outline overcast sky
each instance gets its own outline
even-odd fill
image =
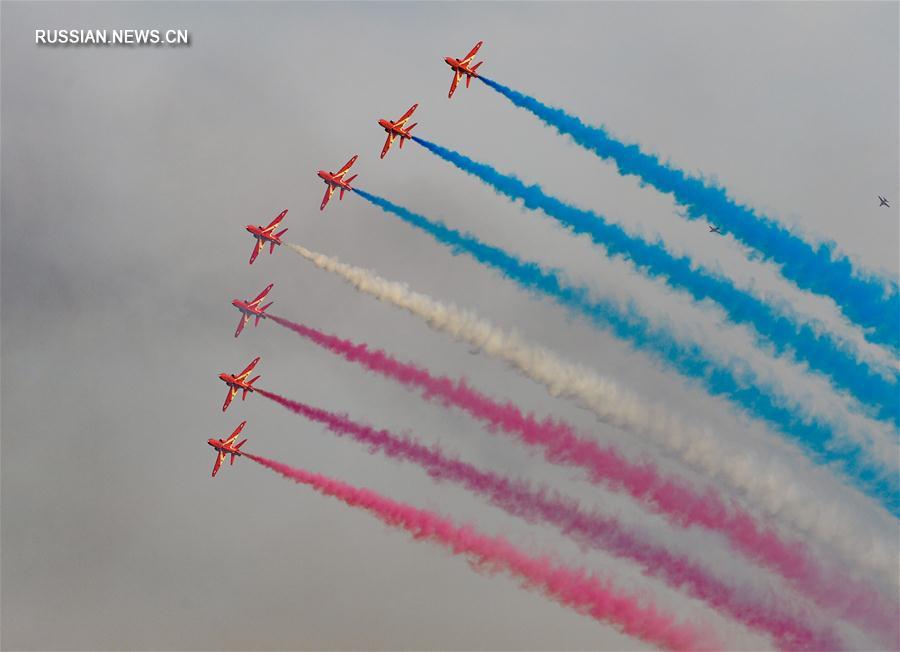
[[[442,58],[463,55],[480,39],[484,74],[601,125],[690,171],[716,177],[735,197],[817,239],[833,239],[865,268],[897,277],[898,209],[878,209],[878,193],[898,204],[898,3],[464,3],[2,3],[2,615],[4,649],[639,649],[645,646],[502,579],[479,576],[460,560],[242,459],[210,480],[213,457],[205,439],[225,435],[246,418],[247,450],[346,480],[507,536],[517,543],[608,574],[626,589],[653,593],[663,606],[693,620],[709,622],[734,649],[759,649],[767,641],[600,553],[584,553],[550,529],[521,523],[455,487],[435,484],[417,469],[371,454],[255,395],[222,413],[221,371],[236,372],[260,354],[261,387],[383,427],[404,430],[478,465],[558,487],[700,558],[721,560],[724,575],[745,576],[719,541],[675,530],[624,501],[545,463],[458,413],[431,404],[266,322],[234,339],[233,298],[247,299],[273,281],[273,313],[386,349],[538,412],[567,418],[602,442],[622,441],[622,434],[501,365],[431,331],[415,318],[364,296],[284,248],[247,266],[252,246],[245,224],[265,224],[286,207],[287,238],[481,314],[713,428],[728,442],[781,456],[797,466],[798,482],[820,482],[823,499],[859,501],[839,483],[817,473],[775,435],[613,337],[443,247],[352,194],[318,212],[324,188],[315,171],[336,168],[357,152],[358,186],[551,267],[605,296],[633,298],[650,316],[670,319],[681,334],[742,355],[796,395],[834,407],[823,385],[752,350],[746,330],[721,327],[719,313],[695,306],[566,232],[542,214],[525,211],[413,144],[378,160],[385,133],[376,124],[419,102],[417,134],[510,172],[729,274],[740,284],[781,296],[844,333],[832,306],[796,291],[764,265],[748,262],[732,240],[708,236],[704,223],[682,220],[671,199],[625,178],[477,81],[446,99],[451,75]],[[35,28],[129,28],[189,29],[191,47],[50,47],[34,45]],[[883,516],[864,503],[859,518],[883,525]],[[632,454],[654,452],[629,441]]]

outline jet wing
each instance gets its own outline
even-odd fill
[[[394,123],[396,127],[402,127],[405,123],[411,116],[417,108],[418,104],[416,103],[400,118]]]
[[[237,438],[246,423],[246,420],[239,424],[233,432],[223,443],[227,445],[232,444]]]
[[[461,73],[458,71],[454,71],[454,75],[448,96],[448,98],[451,98],[455,91],[461,79]]]
[[[393,143],[395,138],[394,132],[388,133],[388,135],[386,140],[382,151],[380,157],[383,159],[386,154],[389,150]]]
[[[354,155],[334,176],[337,178],[341,178],[345,174],[358,158],[358,155]]]
[[[238,436],[246,424],[246,420],[240,423],[235,429],[228,439],[228,443],[233,443],[233,441],[237,439]]]
[[[249,315],[242,313],[240,321],[235,332],[235,337],[238,337],[249,320]]]
[[[237,380],[245,380],[249,374],[259,361],[261,357],[257,357],[237,376]]]
[[[211,477],[215,477],[222,464],[226,457],[225,453],[221,451],[217,451],[217,455],[212,472]]]
[[[335,191],[335,186],[329,185],[326,190],[324,197],[320,206],[320,210],[323,210],[331,198]]]
[[[274,285],[273,283],[270,283],[258,296],[248,304],[252,307],[256,307],[259,302],[264,298]]]
[[[276,217],[274,219],[265,229],[266,232],[274,230],[283,219],[286,215],[289,209],[285,209]]]
[[[228,407],[234,398],[237,394],[238,390],[235,386],[229,386],[228,391],[222,410],[226,411]]]
[[[460,62],[462,65],[466,65],[473,59],[475,55],[482,45],[484,41],[479,41],[473,48]]]
[[[250,259],[248,264],[252,264],[256,259],[262,248],[263,243],[261,238],[256,238],[256,242]]]

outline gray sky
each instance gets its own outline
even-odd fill
[[[814,473],[772,435],[622,343],[444,248],[352,195],[318,212],[323,188],[314,171],[335,168],[358,152],[358,186],[551,266],[611,296],[626,296],[712,347],[745,353],[789,390],[831,407],[827,392],[799,372],[751,351],[746,331],[719,327],[717,316],[659,288],[538,214],[526,212],[412,144],[377,160],[385,133],[376,124],[419,101],[417,134],[509,171],[722,270],[745,284],[784,297],[838,329],[843,328],[828,303],[801,295],[726,240],[706,237],[706,226],[681,220],[669,198],[638,186],[477,82],[446,100],[451,75],[441,58],[461,55],[483,38],[484,74],[575,113],[692,170],[715,176],[738,197],[815,237],[831,238],[869,269],[897,275],[898,209],[877,209],[876,194],[898,198],[898,3],[618,4],[2,3],[2,644],[5,649],[484,649],[638,649],[644,646],[504,580],[471,573],[465,563],[243,460],[211,481],[208,437],[225,435],[245,418],[248,450],[350,481],[506,535],[521,544],[609,574],[626,589],[653,591],[663,605],[688,618],[708,620],[735,649],[758,649],[766,641],[599,553],[585,554],[550,530],[517,522],[457,488],[434,484],[417,469],[374,456],[255,396],[220,413],[225,391],[216,374],[237,371],[259,354],[260,386],[376,425],[410,431],[482,467],[553,484],[699,556],[728,561],[727,547],[692,533],[675,532],[653,517],[488,433],[463,415],[439,408],[327,354],[269,322],[232,338],[237,316],[229,300],[252,296],[273,280],[274,313],[390,350],[537,411],[567,418],[605,442],[622,435],[513,372],[430,331],[414,318],[363,296],[284,249],[247,266],[253,240],[242,230],[289,208],[287,238],[476,311],[718,430],[728,441],[798,461],[798,481],[820,482],[830,500],[858,500],[837,483]],[[35,28],[124,28],[190,29],[190,48],[37,47]]]

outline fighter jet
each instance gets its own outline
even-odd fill
[[[222,410],[226,411],[231,402],[240,390],[243,390],[242,400],[246,399],[247,394],[255,391],[252,385],[261,377],[259,375],[247,381],[247,379],[250,373],[259,361],[261,357],[257,357],[239,374],[235,375],[224,373],[219,373],[219,378],[228,385],[228,392]]]
[[[253,263],[262,249],[265,247],[267,242],[270,246],[270,254],[274,253],[274,249],[276,245],[282,245],[281,238],[288,229],[287,228],[275,234],[274,232],[289,210],[285,209],[266,227],[261,226],[247,225],[246,230],[256,239],[256,243],[250,259],[249,264]]]
[[[465,57],[461,59],[456,59],[452,57],[445,57],[445,62],[450,66],[453,71],[454,76],[452,80],[448,98],[452,97],[464,73],[466,76],[466,87],[468,88],[473,77],[478,77],[476,71],[478,67],[482,65],[483,61],[479,62],[471,67],[469,65],[477,52],[484,42],[480,40]]]
[[[887,207],[891,207],[888,201],[884,196],[878,195],[878,197],[880,201],[879,207],[883,206]]]
[[[212,472],[211,477],[215,477],[220,467],[228,455],[231,454],[231,465],[233,465],[236,457],[244,454],[239,450],[247,440],[246,438],[236,444],[234,443],[247,421],[242,421],[227,439],[216,439],[212,438],[208,439],[208,444],[215,449],[217,455]]]
[[[710,233],[714,233],[722,235],[721,231],[720,231],[719,227],[711,225],[708,225],[709,231]]]
[[[274,284],[269,284],[256,298],[251,301],[232,300],[232,305],[241,312],[241,319],[235,333],[235,338],[241,333],[244,327],[253,316],[256,320],[254,325],[258,326],[260,320],[268,316],[263,313],[274,302],[271,302],[261,307],[259,304],[272,288]]]
[[[353,191],[349,184],[359,175],[354,175],[346,180],[342,179],[345,174],[358,158],[358,155],[354,155],[337,173],[334,173],[323,170],[318,170],[318,176],[326,183],[327,187],[326,193],[320,206],[320,210],[323,210],[334,193],[336,189],[340,188],[339,200],[343,198],[345,191]]]
[[[410,131],[418,124],[415,123],[404,129],[404,125],[416,109],[419,104],[414,104],[406,113],[395,122],[383,119],[379,119],[378,123],[388,134],[387,138],[380,156],[383,159],[393,143],[396,137],[400,136],[400,142],[399,146],[401,149],[405,140],[411,138]]]

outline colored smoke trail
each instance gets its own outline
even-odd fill
[[[739,590],[720,581],[686,558],[669,552],[657,545],[640,540],[636,534],[625,529],[616,519],[586,512],[574,501],[543,488],[534,489],[526,482],[513,480],[478,468],[442,453],[439,448],[422,446],[409,438],[354,422],[344,415],[318,409],[264,390],[258,390],[261,395],[310,420],[323,424],[337,436],[347,436],[394,459],[411,462],[426,470],[433,479],[459,484],[511,514],[532,523],[539,521],[552,525],[581,545],[603,549],[618,557],[629,559],[641,566],[644,573],[662,580],[676,590],[681,590],[746,625],[771,635],[781,649],[835,650],[841,646],[832,633],[818,635],[792,617],[786,615],[786,605],[764,606],[739,596]]]
[[[633,434],[649,439],[707,477],[722,482],[771,514],[782,518],[798,529],[839,550],[844,557],[882,577],[896,578],[896,552],[893,538],[887,543],[876,537],[854,510],[837,503],[828,504],[796,483],[790,471],[770,460],[745,452],[738,453],[723,447],[712,432],[691,425],[661,405],[649,402],[615,381],[582,366],[567,362],[543,347],[530,343],[514,332],[507,332],[475,314],[410,290],[406,284],[389,281],[368,270],[343,263],[337,259],[292,243],[286,243],[288,247],[318,268],[337,275],[359,291],[404,310],[420,318],[430,327],[506,363],[529,378],[545,386],[550,395],[570,398],[605,422]]]
[[[607,222],[602,215],[573,206],[545,193],[538,184],[527,185],[516,177],[501,173],[493,167],[421,138],[413,136],[413,140],[437,156],[485,183],[502,195],[514,201],[521,199],[528,210],[540,209],[576,234],[587,234],[594,243],[603,246],[610,256],[623,258],[632,262],[636,268],[651,278],[664,281],[672,289],[685,291],[697,302],[711,300],[718,304],[732,323],[749,325],[755,331],[757,344],[765,350],[772,348],[777,355],[788,355],[829,379],[836,388],[846,391],[880,418],[900,426],[900,391],[894,375],[890,381],[858,358],[858,352],[851,343],[839,340],[823,330],[824,325],[798,324],[795,316],[788,316],[762,300],[739,289],[726,277],[692,265],[690,258],[672,255],[662,244],[649,242],[630,235],[620,226]]]
[[[459,526],[449,519],[432,512],[389,499],[374,492],[245,452],[246,457],[298,483],[307,485],[324,495],[335,497],[350,506],[365,510],[387,525],[405,530],[418,540],[427,540],[440,545],[454,554],[464,556],[476,570],[492,574],[504,572],[518,579],[523,587],[538,589],[551,599],[595,620],[648,643],[674,650],[703,650],[720,648],[709,627],[680,622],[674,617],[642,599],[619,590],[611,582],[588,573],[584,570],[558,564],[547,557],[533,557],[499,536],[488,536],[467,525]]]
[[[270,319],[334,354],[410,388],[420,390],[424,398],[459,408],[485,424],[490,432],[502,431],[520,443],[541,448],[549,463],[585,469],[591,481],[628,494],[649,509],[662,514],[679,527],[700,526],[723,535],[734,549],[755,562],[780,575],[820,606],[838,611],[843,616],[874,628],[887,637],[894,629],[894,610],[886,608],[880,593],[838,572],[825,570],[817,563],[814,553],[802,543],[783,541],[776,532],[762,528],[750,514],[735,504],[725,502],[714,490],[697,491],[688,483],[676,478],[666,477],[651,463],[632,463],[612,448],[606,448],[580,435],[567,422],[550,419],[539,420],[532,414],[525,415],[515,404],[498,402],[471,387],[465,381],[434,376],[422,367],[403,362],[383,351],[370,348],[273,315]],[[322,422],[339,434],[346,433],[371,443],[390,434],[354,424],[344,417],[318,410],[261,390],[261,394],[310,419]],[[421,452],[417,462],[422,463],[425,453]]]
[[[897,476],[853,442],[837,439],[833,427],[819,419],[798,413],[796,405],[785,406],[786,397],[776,395],[773,388],[764,386],[753,371],[736,359],[724,365],[708,357],[699,344],[679,342],[666,327],[655,326],[631,304],[625,308],[608,299],[592,299],[587,287],[567,284],[556,270],[547,269],[535,262],[524,261],[502,249],[487,244],[470,234],[457,231],[440,222],[435,222],[394,203],[357,188],[356,194],[405,222],[423,231],[451,249],[454,254],[466,253],[479,262],[496,270],[522,288],[551,298],[561,305],[585,317],[600,328],[610,331],[637,351],[646,352],[688,378],[693,379],[712,395],[727,398],[739,409],[765,423],[799,445],[816,463],[840,470],[848,480],[884,506],[895,516],[900,515],[900,490]]]
[[[688,219],[698,219],[706,216],[743,244],[753,249],[756,255],[777,265],[782,275],[804,290],[830,297],[850,320],[868,329],[867,336],[871,341],[890,347],[896,352],[900,343],[900,298],[897,282],[879,278],[855,267],[851,259],[838,251],[833,242],[811,245],[784,226],[731,199],[725,191],[659,160],[657,156],[643,152],[637,145],[628,145],[616,139],[601,127],[589,125],[560,109],[548,106],[533,98],[482,76],[481,81],[507,98],[515,105],[529,111],[561,134],[570,136],[575,143],[615,163],[620,174],[636,176],[659,191],[672,194],[676,202],[686,207]]]

